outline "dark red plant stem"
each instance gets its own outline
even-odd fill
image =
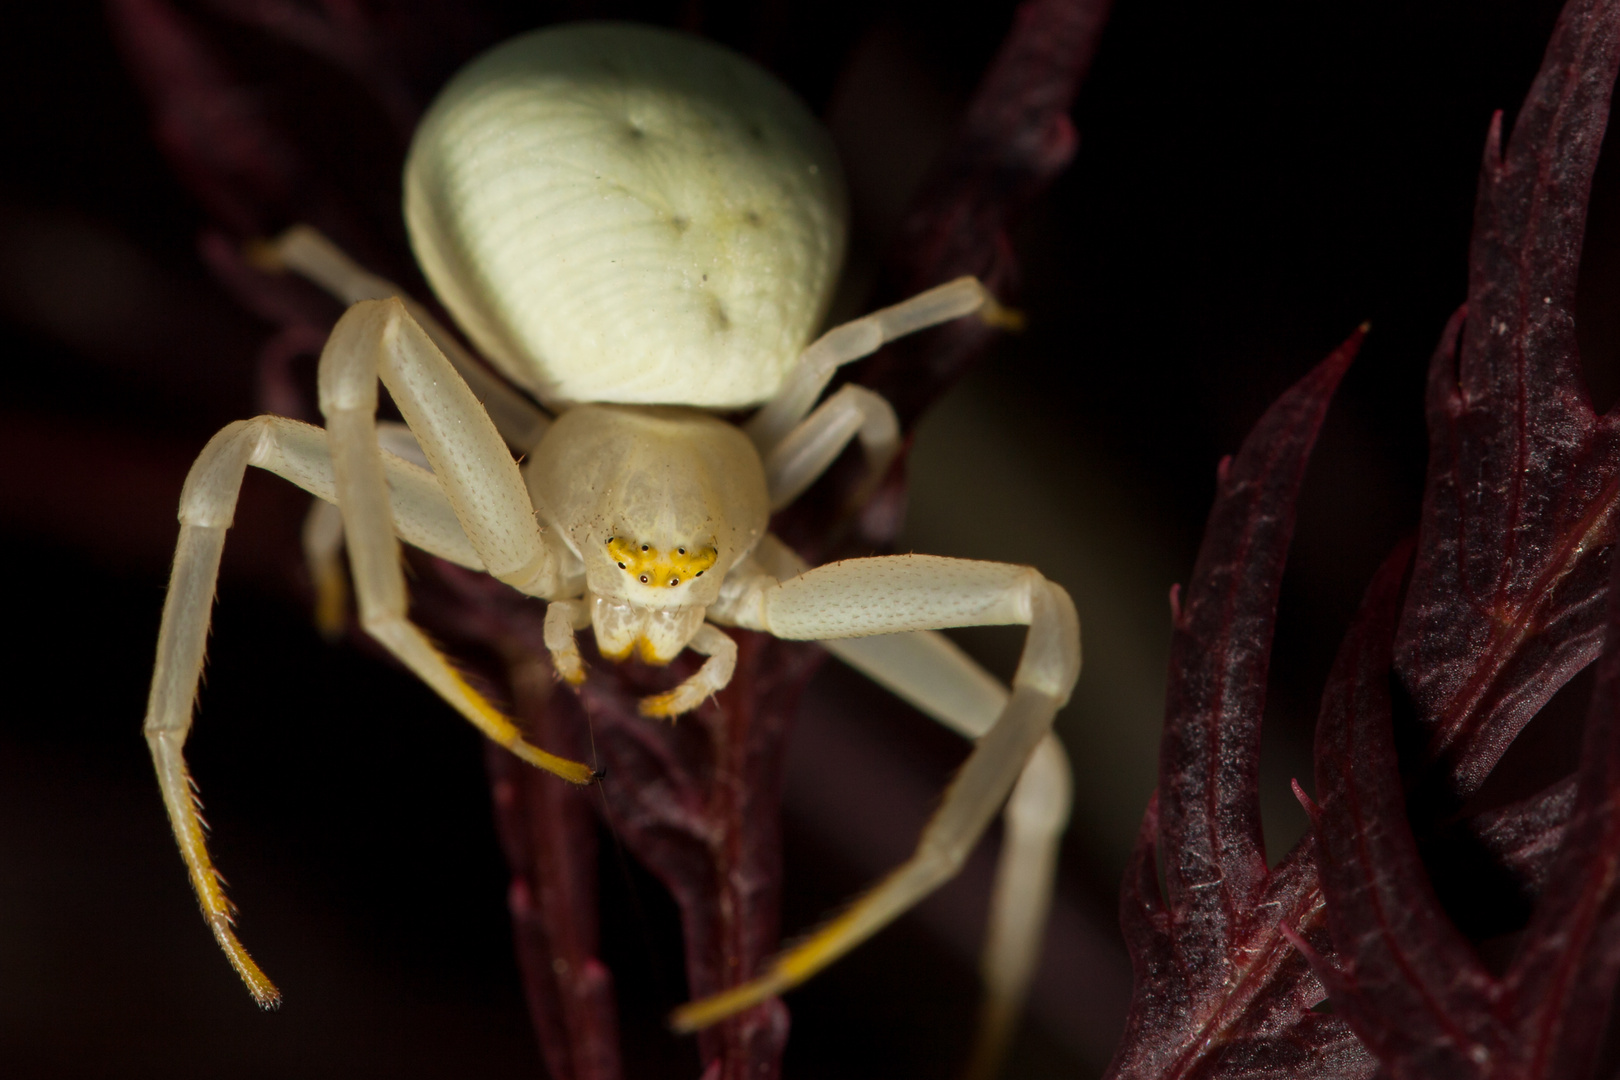
[[[508,894],[514,934],[531,1016],[535,1021],[548,1070],[555,1080],[618,1080],[621,1075],[612,976],[595,954],[598,948],[595,826],[589,802],[593,794],[543,777],[506,752],[490,744],[487,754],[498,829],[514,877]],[[529,723],[534,741],[577,760],[589,759],[589,742],[550,705],[558,686],[542,656],[520,647],[506,657],[516,714]]]
[[[693,988],[694,994],[717,992],[758,973],[777,949],[780,936],[781,874],[781,774],[790,710],[781,710],[779,693],[786,688],[794,705],[806,678],[820,659],[809,655],[794,657],[766,636],[749,635],[750,640],[739,648],[739,663],[732,687],[722,694],[718,722],[711,727],[718,767],[714,787],[715,817],[726,824],[724,835],[717,839],[716,862],[720,875],[719,979],[713,990]],[[777,1000],[749,1011],[717,1032],[723,1042],[721,1080],[759,1075],[759,1059],[779,1058],[788,1034],[788,1012]]]
[[[934,167],[914,201],[886,260],[877,303],[891,303],[962,274],[975,274],[1000,298],[1011,300],[1016,289],[1016,267],[1007,228],[1071,161],[1079,142],[1069,113],[1096,51],[1113,0],[1027,0],[1017,9],[1011,31],[979,84],[950,149]],[[908,428],[932,399],[952,385],[983,348],[994,331],[977,320],[962,320],[945,328],[896,342],[862,365],[856,380],[879,391],[892,403]]]
[[[598,958],[597,849],[593,809],[598,792],[574,787],[519,761],[491,744],[487,752],[497,830],[513,876],[508,893],[516,951],[530,1013],[549,1073],[557,1080],[617,1080],[622,1075],[612,975]],[[531,739],[577,760],[594,761],[589,730],[576,698],[558,687],[543,648],[543,606],[520,596],[493,579],[435,559],[419,557],[417,586],[413,591],[413,615],[458,646],[475,644],[496,654],[495,677],[506,686],[516,716],[528,726]]]
[[[262,101],[235,78],[193,24],[164,0],[107,0],[106,10],[124,56],[150,105],[155,137],[188,187],[201,199],[208,214],[240,237],[266,235],[275,224],[265,210],[285,207],[297,187],[299,157],[292,144],[268,123]]]

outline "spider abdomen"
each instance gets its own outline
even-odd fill
[[[594,401],[732,408],[756,404],[771,396],[825,314],[844,252],[846,212],[842,178],[828,137],[798,98],[764,71],[720,46],[674,32],[624,24],[593,23],[543,30],[504,43],[465,68],[443,91],[416,132],[405,172],[405,212],[413,247],[433,288],[476,344],[507,376],[553,406]]]

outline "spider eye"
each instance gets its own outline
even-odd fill
[[[607,544],[611,545],[617,537],[609,537],[606,542]]]
[[[699,570],[701,571],[697,571],[697,573],[693,576],[702,576],[702,575],[704,571]]]
[[[641,551],[645,552],[649,550],[649,546],[644,543],[641,547]]]
[[[643,574],[639,579],[641,583],[647,583],[649,579],[647,575]]]
[[[670,578],[669,584],[671,587],[676,586],[680,583],[680,579],[678,578]]]
[[[626,563],[622,562],[618,562],[618,567],[622,569],[626,568]]]
[[[678,548],[678,553],[682,555],[686,554],[686,549],[683,547]]]

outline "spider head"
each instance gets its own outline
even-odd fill
[[[678,655],[702,623],[707,606],[714,599],[726,567],[719,566],[720,552],[714,544],[691,541],[663,543],[640,539],[627,531],[609,537],[601,547],[611,565],[591,581],[592,619],[598,646],[604,657],[620,661],[635,651],[646,663],[665,664]]]

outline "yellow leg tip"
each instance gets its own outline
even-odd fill
[[[678,689],[640,699],[637,710],[643,717],[663,719],[672,719],[689,710],[690,706],[683,707],[680,701],[681,695]]]
[[[776,996],[790,985],[773,973],[753,980],[715,995],[682,1005],[672,1012],[669,1019],[669,1026],[676,1034],[692,1034]]]
[[[586,765],[546,752],[526,742],[516,724],[491,704],[458,673],[452,669],[447,672],[457,696],[445,696],[494,741],[522,760],[576,785],[585,785],[601,780],[602,773]]]
[[[257,1003],[263,1010],[272,1011],[278,1008],[283,1000],[280,992],[251,957],[236,937],[226,916],[216,915],[209,918],[210,926],[219,945]]]
[[[1027,321],[1025,315],[1019,310],[1003,306],[992,298],[987,298],[985,305],[980,309],[979,314],[982,321],[989,326],[1009,332],[1016,333],[1023,331]]]
[[[331,572],[321,574],[315,582],[316,594],[314,621],[319,633],[328,640],[334,640],[343,636],[347,623],[348,591],[346,579],[340,569],[334,567]]]
[[[602,778],[603,773],[584,764],[550,754],[527,743],[521,741],[505,746],[509,751],[527,763],[551,773],[570,783],[582,786],[597,782]]]
[[[777,957],[766,973],[736,987],[680,1007],[671,1014],[669,1024],[678,1034],[695,1032],[764,1001],[804,982],[863,940],[865,935],[852,934],[852,928],[858,928],[862,921],[862,901],[823,927],[808,938]]]
[[[243,244],[243,256],[250,265],[266,273],[280,274],[287,270],[278,242],[254,237]]]

